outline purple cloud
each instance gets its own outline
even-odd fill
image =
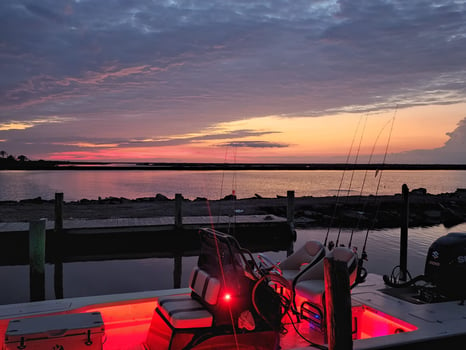
[[[164,139],[168,136],[202,130],[219,123],[267,115],[296,116],[320,116],[331,113],[346,112],[361,113],[421,105],[458,103],[466,98],[466,8],[464,3],[445,0],[432,3],[417,0],[405,1],[324,0],[320,1],[297,0],[291,1],[241,0],[230,2],[219,0],[194,2],[186,0],[168,2],[107,0],[103,1],[59,2],[47,0],[32,4],[29,0],[0,2],[0,124],[58,117],[70,121],[59,125],[41,125],[18,132],[0,131],[3,147],[27,154],[24,141],[42,143],[44,152],[59,146],[41,141],[53,139],[58,135],[70,142],[84,136],[92,143],[99,143],[101,139]]]

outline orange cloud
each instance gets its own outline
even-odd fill
[[[73,118],[53,116],[55,117],[40,118],[27,121],[13,121],[15,120],[5,122],[0,124],[0,131],[15,130],[24,130],[38,125],[64,123],[71,120]]]

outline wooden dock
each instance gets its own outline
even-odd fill
[[[201,227],[208,227],[234,235],[242,246],[253,251],[260,250],[283,250],[292,251],[296,235],[293,222],[294,208],[294,191],[288,191],[287,219],[272,215],[184,216],[182,211],[183,199],[182,194],[176,194],[173,216],[145,218],[120,218],[89,220],[77,219],[63,220],[63,193],[55,193],[55,220],[47,220],[41,225],[46,227],[41,239],[46,241],[36,243],[44,248],[45,262],[61,262],[153,257],[160,254],[174,256],[197,254],[200,246],[198,232]],[[31,228],[33,223],[23,222],[0,222],[0,265],[9,265],[30,264],[31,253],[28,245],[33,240]]]
[[[64,220],[59,231],[56,222],[41,220],[29,223],[0,223],[0,266],[30,265],[30,301],[45,300],[45,263],[54,264],[54,289],[56,298],[63,298],[63,263],[72,262],[150,258],[173,258],[174,266],[174,288],[179,288],[181,284],[181,265],[182,257],[199,255],[200,247],[199,228],[210,227],[235,236],[241,245],[252,252],[263,251],[283,251],[292,252],[296,234],[286,219],[271,215],[246,215],[233,217],[184,217],[182,225],[177,225],[174,217],[164,217],[137,219]]]
[[[197,233],[200,227],[212,227],[223,232],[232,234],[237,238],[241,245],[253,251],[264,250],[289,250],[295,239],[295,234],[285,218],[281,218],[273,215],[244,215],[235,217],[225,216],[211,218],[202,216],[192,217],[183,217],[182,225],[176,224],[174,217],[104,219],[96,220],[64,220],[61,230],[57,233],[55,221],[46,221],[45,256],[47,262],[54,262],[58,255],[63,262],[119,259],[129,259],[160,256],[169,257],[180,255],[198,255],[199,241]],[[0,265],[18,265],[29,264],[29,257],[28,248],[30,223],[22,222],[18,223],[0,223]]]
[[[125,218],[95,219],[89,220],[83,219],[63,220],[63,230],[67,233],[80,234],[97,232],[100,233],[107,231],[114,233],[121,231],[127,232],[128,230],[135,231],[164,231],[175,228],[175,217],[155,217],[151,218]],[[183,222],[182,227],[199,229],[197,228],[214,225],[227,226],[233,225],[258,224],[262,223],[271,224],[286,222],[287,218],[283,218],[273,215],[239,215],[234,217],[230,216],[211,217],[201,216],[183,217]],[[0,235],[4,233],[25,232],[29,230],[29,222],[0,222]],[[54,230],[56,225],[54,220],[50,220],[46,222],[46,230]]]
[[[294,212],[294,192],[289,191],[287,219],[272,215],[192,216],[182,217],[182,194],[175,195],[175,209],[174,216],[145,218],[123,218],[88,220],[77,219],[63,220],[63,193],[55,193],[55,220],[42,219],[29,222],[0,222],[0,265],[30,265],[30,301],[45,299],[45,263],[54,264],[54,286],[56,298],[63,298],[63,263],[86,261],[133,259],[155,257],[174,257],[174,287],[179,288],[181,279],[181,260],[183,256],[199,255],[200,249],[199,228],[209,227],[234,236],[242,247],[252,251],[285,250],[291,254],[296,237],[292,216]]]

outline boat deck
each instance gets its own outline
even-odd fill
[[[413,289],[408,288],[387,292],[387,288],[380,275],[369,274],[366,282],[353,290],[352,299],[353,304],[358,303],[374,311],[381,316],[387,315],[415,327],[415,330],[387,336],[356,340],[354,342],[354,349],[379,349],[391,347],[396,348],[409,348],[409,344],[415,344],[420,348],[435,348],[437,343],[445,346],[463,343],[466,339],[466,307],[459,300],[431,303],[425,303],[416,298]]]
[[[354,288],[352,292],[353,318],[358,318],[353,349],[387,349],[438,348],[439,344],[448,347],[464,342],[466,337],[466,307],[458,301],[431,303],[414,302],[405,298],[403,290],[396,291],[400,294],[388,293],[381,276],[369,274],[365,283]],[[120,349],[145,349],[143,344],[145,340],[158,297],[169,295],[189,293],[190,289],[178,289],[174,290],[156,291],[44,301],[40,302],[0,306],[0,348],[4,347],[4,337],[9,321],[15,318],[34,317],[48,315],[67,314],[98,311],[102,314],[105,330],[103,349],[107,350]],[[281,337],[281,349],[314,349],[294,331],[292,324],[288,321],[285,325],[288,332]],[[301,322],[296,325],[301,333],[316,342],[324,342],[323,335],[316,331],[306,322]],[[399,333],[389,330],[390,327],[398,327]],[[412,291],[406,291],[411,294],[410,298],[413,298]]]

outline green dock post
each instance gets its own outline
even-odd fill
[[[44,219],[29,222],[29,254],[30,276],[30,301],[36,301],[45,300],[45,251],[46,229],[46,219]]]
[[[61,299],[64,297],[63,286],[63,252],[62,254],[63,246],[63,217],[64,195],[63,193],[55,193],[55,210],[54,233],[53,241],[54,243],[53,247],[54,255],[53,253],[54,261],[54,290],[56,299]]]

